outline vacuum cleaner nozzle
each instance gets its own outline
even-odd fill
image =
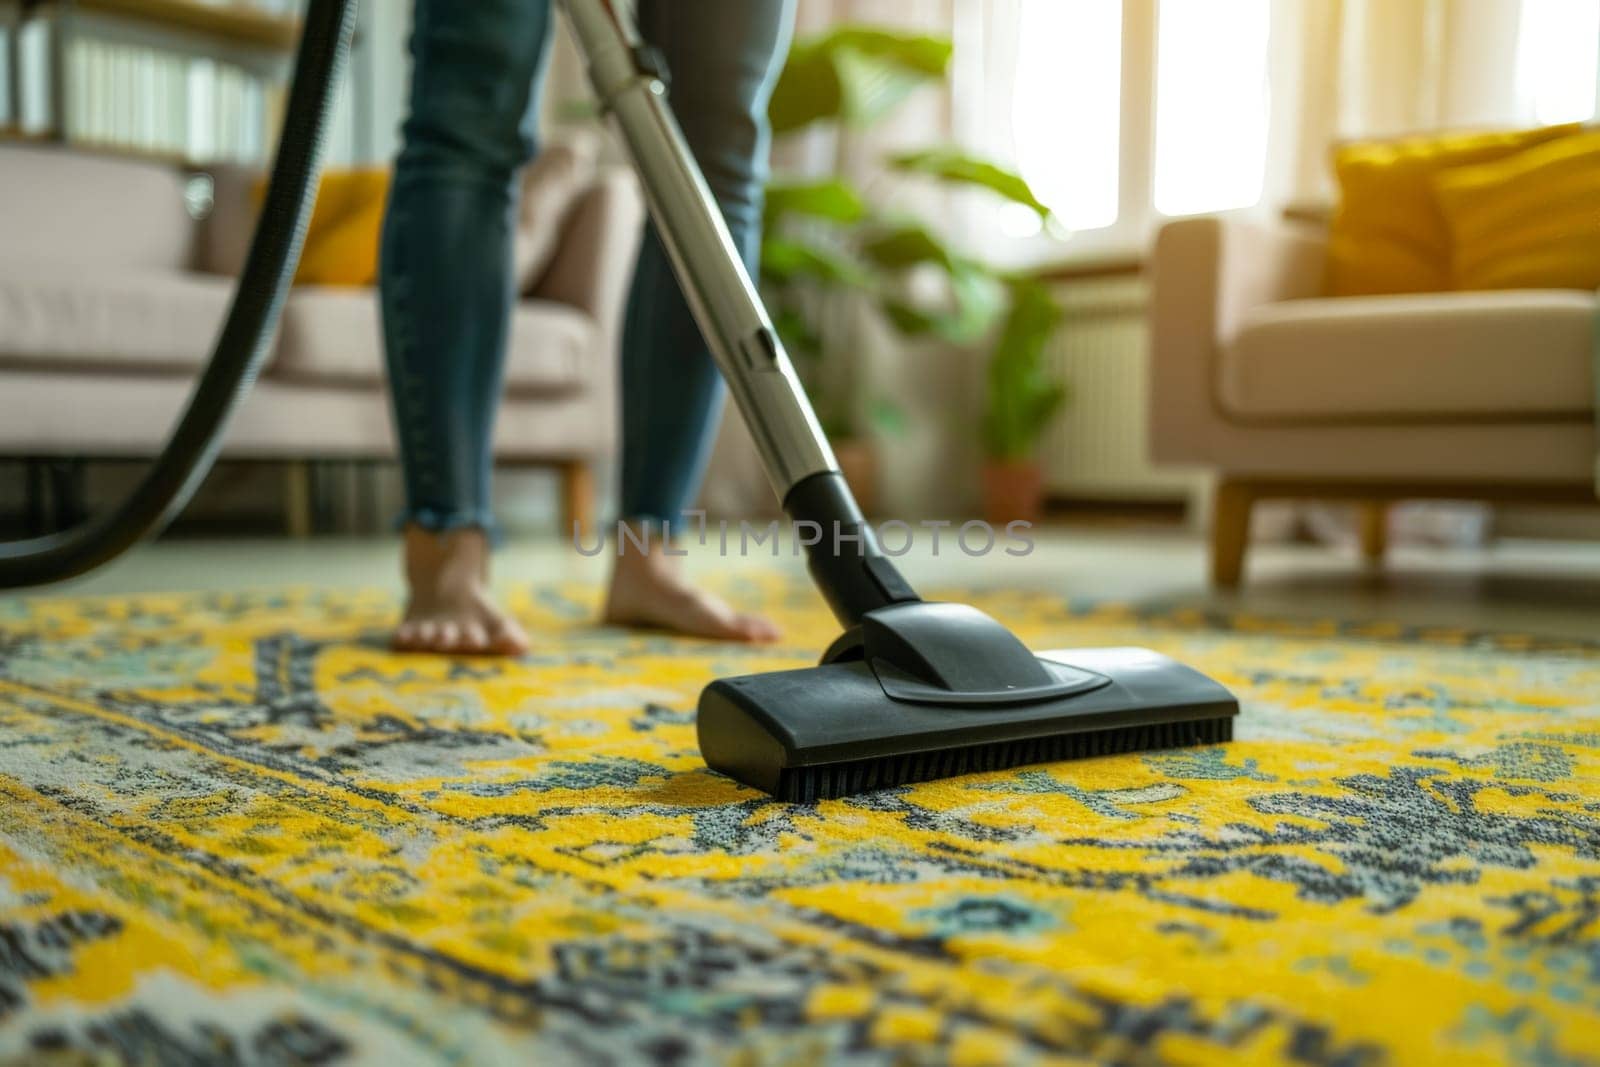
[[[966,605],[916,601],[871,611],[829,650],[821,666],[717,680],[701,694],[697,726],[701,751],[709,766],[785,801],[808,802],[923,780],[1029,764],[1141,750],[1229,741],[1238,701],[1221,685],[1176,661],[1141,648],[1108,648],[1032,653],[992,618]]]
[[[1187,668],[1143,650],[1117,650],[1035,656],[994,620],[967,606],[923,603],[878,544],[847,484],[778,335],[738,255],[722,214],[667,104],[664,71],[646,55],[625,7],[607,0],[565,0],[565,8],[599,98],[623,134],[647,193],[654,224],[714,357],[750,427],[757,452],[791,520],[834,535],[805,541],[810,573],[846,631],[817,668],[719,680],[702,692],[697,720],[701,751],[709,766],[782,798],[809,800],[965,771],[1116,751],[1226,739],[1238,705],[1224,689]]]

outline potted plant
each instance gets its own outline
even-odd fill
[[[898,434],[905,420],[897,404],[870,394],[862,387],[861,338],[853,312],[863,305],[902,338],[932,337],[957,346],[971,346],[990,334],[1014,289],[1006,275],[949,245],[937,231],[893,204],[880,182],[863,190],[837,176],[818,179],[775,179],[767,188],[760,281],[776,327],[794,362],[847,479],[869,514],[876,500],[876,439]],[[864,128],[884,118],[917,88],[943,80],[951,58],[952,44],[945,38],[860,27],[845,27],[796,43],[775,88],[768,112],[775,135],[782,139],[825,125],[835,131]],[[980,189],[1033,210],[1045,221],[1051,214],[1019,175],[955,149],[935,148],[886,154],[879,162],[885,179],[912,178]],[[835,137],[835,172],[844,170],[843,144]]]
[[[1044,284],[1028,277],[1012,280],[1010,306],[988,365],[988,398],[981,431],[986,459],[983,474],[984,511],[986,520],[997,527],[1017,520],[1036,523],[1041,515],[1042,479],[1037,454],[1038,441],[1067,397],[1066,386],[1047,375],[1043,362],[1044,347],[1062,323],[1063,311]]]

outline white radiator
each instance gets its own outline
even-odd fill
[[[1047,490],[1058,497],[1116,500],[1191,500],[1204,482],[1192,471],[1157,470],[1149,461],[1147,442],[1148,340],[1146,320],[1147,284],[1139,277],[1115,277],[1064,281],[1055,290],[1066,312],[1064,323],[1045,353],[1050,370],[1069,387],[1069,398],[1045,438],[1041,454]]]

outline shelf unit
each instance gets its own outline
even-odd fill
[[[68,118],[71,113],[67,55],[71,40],[87,31],[94,36],[107,35],[151,48],[194,56],[212,56],[246,69],[270,83],[266,108],[267,126],[274,127],[281,108],[289,62],[299,39],[300,19],[270,12],[245,4],[205,2],[201,0],[0,0],[0,14],[10,8],[8,68],[10,79],[11,122],[0,124],[0,138],[51,141],[102,151],[169,161],[182,158],[174,152],[101,142],[74,136]],[[23,29],[38,20],[49,22],[49,123],[44,129],[23,129],[21,121],[23,94]]]
[[[41,0],[33,6],[40,8],[67,5],[85,13],[104,15],[197,35],[241,46],[286,53],[295,47],[300,31],[300,21],[295,17],[273,14],[247,5],[204,3],[193,0]]]

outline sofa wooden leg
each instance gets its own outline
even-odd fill
[[[1383,501],[1365,501],[1359,506],[1358,513],[1359,542],[1362,555],[1367,563],[1374,566],[1381,564],[1387,548],[1387,534],[1388,504]]]
[[[30,458],[25,461],[25,507],[24,534],[30,538],[49,533],[46,479],[46,462],[40,459]]]
[[[564,461],[559,468],[561,504],[561,534],[563,538],[573,536],[576,523],[577,536],[586,537],[593,533],[595,523],[594,500],[594,484],[592,466],[584,458]]]
[[[302,460],[294,460],[285,464],[285,519],[287,536],[294,539],[305,539],[311,536],[313,524],[313,508],[310,463]]]
[[[1224,479],[1217,487],[1213,508],[1210,550],[1211,578],[1213,586],[1230,590],[1240,584],[1247,545],[1254,495],[1249,485]]]
[[[84,521],[88,516],[86,462],[72,457],[50,460],[46,468],[50,487],[51,509],[49,528],[53,531],[69,530]]]

